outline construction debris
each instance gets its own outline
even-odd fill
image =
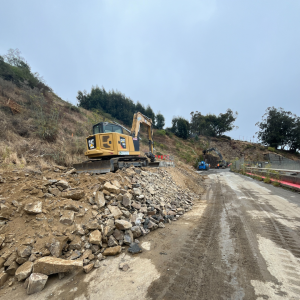
[[[136,254],[142,251],[137,239],[156,229],[165,227],[165,223],[175,221],[186,212],[190,210],[197,195],[188,190],[182,190],[172,179],[168,172],[161,169],[130,168],[99,176],[92,174],[79,174],[63,169],[48,170],[41,173],[29,173],[25,170],[1,175],[0,196],[0,215],[4,215],[0,227],[0,269],[0,286],[4,285],[10,276],[15,276],[18,281],[26,280],[27,293],[31,294],[43,290],[49,275],[58,274],[61,278],[65,273],[77,271],[91,272],[95,268],[99,268],[101,260],[108,256],[115,256],[128,248],[129,253]],[[130,267],[127,265],[120,268],[126,271]]]

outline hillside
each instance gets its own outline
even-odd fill
[[[46,91],[24,85],[20,86],[0,78],[0,163],[2,169],[13,168],[21,168],[25,166],[35,166],[39,168],[49,164],[68,166],[86,159],[83,154],[85,150],[85,139],[91,132],[92,125],[98,122],[114,120],[123,123],[113,118],[110,115],[100,111],[94,112],[75,106],[63,100],[50,90]],[[154,130],[155,154],[172,155],[177,164],[185,164],[193,166],[197,160],[202,159],[202,150],[212,147],[217,147],[226,160],[230,161],[244,156],[248,160],[262,160],[267,148],[260,145],[223,138],[211,138],[203,136],[186,140],[177,137],[172,133],[161,130]],[[141,150],[144,152],[148,151],[148,143],[145,128],[141,128]],[[292,159],[297,159],[297,156],[288,153],[276,151]]]

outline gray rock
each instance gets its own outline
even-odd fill
[[[101,247],[102,243],[102,236],[100,231],[98,230],[94,230],[94,231],[90,233],[89,240],[89,241],[91,244],[100,245]]]
[[[115,238],[115,239],[119,241],[124,239],[124,233],[118,229],[115,229],[113,235]]]
[[[61,195],[61,191],[57,188],[53,188],[51,186],[48,190],[49,193],[55,196],[60,196]]]
[[[78,200],[82,199],[85,195],[85,192],[83,190],[79,189],[71,189],[69,190],[70,189],[66,190],[62,193],[62,197],[65,198],[71,199],[74,200]]]
[[[17,251],[19,256],[22,258],[29,257],[31,254],[32,247],[28,245],[27,246],[25,245],[20,245],[22,246],[18,247]]]
[[[133,225],[129,222],[124,220],[116,220],[115,223],[116,228],[120,230],[126,230],[131,228],[132,226]]]
[[[124,237],[124,243],[125,245],[129,245],[133,242],[132,238],[129,234],[125,234]]]
[[[9,277],[9,276],[6,272],[2,271],[1,273],[0,271],[0,287],[2,287],[8,279]]]
[[[73,251],[71,255],[68,259],[70,260],[74,260],[80,257],[81,256],[81,252],[77,250]]]
[[[62,249],[64,248],[67,243],[68,239],[68,237],[63,236],[61,237],[56,237],[52,239],[49,249],[50,253],[55,257],[60,257],[62,253]]]
[[[142,192],[140,188],[133,188],[133,191],[135,196],[139,196],[142,195]]]
[[[56,185],[57,186],[59,186],[63,188],[64,190],[69,188],[70,187],[67,181],[63,180],[61,180],[57,182]]]
[[[113,185],[108,182],[106,182],[103,187],[103,189],[104,189],[110,192],[111,193],[118,195],[120,192],[120,188],[117,187]]]
[[[139,246],[138,244],[134,243],[132,243],[128,249],[128,252],[134,254],[136,254],[142,252],[142,250]]]
[[[109,209],[111,213],[114,217],[116,219],[120,218],[122,215],[122,213],[120,209],[116,206],[108,205],[108,209]]]
[[[119,265],[119,269],[121,269],[121,270],[126,272],[127,271],[128,271],[130,267],[129,266],[128,264],[124,263],[120,263]]]
[[[134,226],[131,228],[132,234],[133,232],[133,237],[136,238],[140,237],[142,234],[140,227],[141,226]]]
[[[64,211],[63,214],[60,219],[60,222],[65,225],[69,226],[73,224],[74,218],[74,211]]]
[[[30,203],[26,204],[24,207],[24,211],[29,214],[37,214],[42,213],[42,202],[40,201],[36,201],[38,202]]]
[[[88,230],[93,230],[98,229],[99,225],[97,221],[95,220],[91,220],[85,225]]]
[[[14,275],[19,266],[15,261],[7,268],[6,273],[7,273],[12,276]]]
[[[37,273],[32,273],[29,278],[27,290],[27,293],[28,295],[33,294],[39,292],[43,290],[48,279],[48,276],[43,274]]]
[[[117,241],[114,237],[115,236],[111,235],[108,240],[108,245],[109,247],[113,247],[118,246],[118,242]]]
[[[101,265],[100,261],[98,260],[96,260],[94,264],[94,268],[99,268]]]
[[[78,224],[75,225],[75,229],[74,233],[78,235],[82,236],[86,233],[85,232],[83,228],[82,225]]]
[[[82,244],[81,240],[79,236],[76,236],[72,242],[71,243],[70,242],[69,249],[74,250],[80,250],[82,246]]]
[[[104,207],[105,205],[105,200],[103,192],[99,191],[97,191],[95,195],[95,197],[94,201],[96,205],[100,208]]]
[[[132,194],[128,193],[127,193],[123,195],[123,198],[122,203],[124,207],[129,207],[131,206]]]
[[[33,263],[28,261],[27,261],[16,270],[15,275],[18,281],[20,281],[24,280],[28,277],[29,277],[32,271]]]
[[[79,212],[79,207],[73,204],[68,204],[66,205],[65,205],[64,209],[66,210],[70,210],[75,212]]]

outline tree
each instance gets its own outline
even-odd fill
[[[172,122],[172,126],[171,131],[177,136],[184,139],[187,139],[190,133],[190,126],[189,122],[185,119],[181,117],[173,117]]]
[[[78,102],[78,106],[90,110],[97,110],[102,111],[111,115],[112,117],[124,122],[125,125],[131,126],[133,118],[134,113],[138,112],[138,111],[152,119],[155,125],[155,115],[151,107],[148,104],[147,109],[140,103],[135,104],[132,100],[120,92],[112,90],[108,92],[103,87],[99,89],[99,86],[93,86],[90,93],[78,91],[77,98]]]
[[[233,124],[237,117],[238,113],[233,113],[231,109],[227,109],[226,113],[221,113],[217,116],[213,114],[203,115],[199,112],[191,112],[191,132],[197,135],[220,136],[236,127]]]
[[[206,116],[206,122],[211,126],[212,130],[215,135],[220,136],[224,134],[225,132],[230,131],[234,128],[237,127],[232,124],[234,123],[236,119],[238,114],[236,111],[235,115],[231,109],[227,109],[226,113],[220,113],[219,116],[211,115]]]
[[[149,104],[146,109],[145,114],[146,116],[152,119],[152,123],[154,127],[155,125],[155,114]]]
[[[256,125],[261,130],[257,132],[258,136],[262,143],[268,146],[273,147],[277,149],[279,147],[283,148],[287,146],[291,150],[295,151],[299,148],[298,143],[299,139],[298,135],[299,125],[299,118],[291,113],[290,111],[285,111],[281,108],[269,107],[266,111],[262,118],[262,122],[257,122]]]
[[[9,49],[8,54],[0,56],[0,77],[6,80],[11,81],[20,87],[24,84],[29,86],[33,89],[34,88],[38,88],[39,90],[43,90],[43,92],[47,91],[51,91],[51,88],[46,85],[44,79],[36,72],[32,73],[29,65],[21,55],[21,52],[17,49]]]
[[[158,113],[156,116],[156,128],[159,129],[163,129],[163,128],[165,125],[165,119],[163,115],[159,112]]]

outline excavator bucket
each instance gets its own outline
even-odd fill
[[[114,171],[114,166],[112,165],[110,160],[97,160],[93,161],[88,161],[72,165],[76,169],[77,173],[89,172],[90,173],[97,173],[101,174],[108,173],[112,171]]]

